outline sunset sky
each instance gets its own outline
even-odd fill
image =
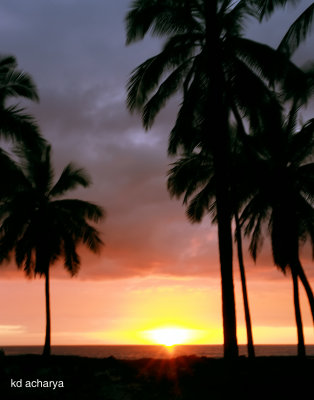
[[[222,344],[221,299],[216,227],[206,217],[201,224],[190,225],[181,202],[170,198],[166,186],[167,172],[173,159],[167,158],[167,140],[177,112],[177,102],[173,101],[159,116],[150,132],[143,131],[139,115],[129,115],[125,104],[127,79],[133,68],[158,51],[160,44],[157,40],[148,39],[131,46],[125,47],[124,18],[131,0],[2,0],[0,6],[0,53],[16,55],[20,68],[31,74],[38,87],[40,104],[22,103],[28,111],[35,116],[45,137],[52,145],[56,177],[70,160],[88,170],[94,184],[89,188],[73,192],[73,196],[92,201],[104,207],[108,217],[99,227],[106,245],[100,255],[89,254],[82,249],[80,274],[72,279],[59,264],[53,265],[51,289],[52,327],[52,344],[141,344],[154,342],[148,331],[169,326],[189,329],[189,343]],[[246,255],[247,281],[255,343],[297,343],[292,293],[292,281],[289,275],[285,276],[273,266],[269,244],[267,239],[256,264]],[[12,264],[0,266],[0,345],[43,344],[45,326],[44,281],[40,279],[30,280]],[[266,24],[259,26],[248,22],[248,37],[276,46],[294,18],[312,2],[303,0],[300,6],[279,12]],[[235,281],[239,343],[246,343],[246,338],[238,266],[235,258]],[[313,328],[309,307],[302,288],[302,309],[306,343],[314,344]],[[301,66],[313,58],[313,36],[296,52],[295,61]],[[302,252],[302,263],[314,288],[314,268],[310,250],[307,246]],[[304,120],[314,117],[313,102],[304,114]]]

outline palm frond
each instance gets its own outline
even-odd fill
[[[224,30],[228,36],[241,36],[245,25],[245,20],[252,16],[256,17],[256,13],[250,4],[246,1],[238,1],[235,5],[235,1],[224,1],[220,9],[219,14],[223,20],[223,24]]]
[[[131,72],[131,76],[127,84],[127,104],[128,108],[131,112],[141,108],[146,101],[149,94],[154,91],[163,75],[169,71],[176,70],[179,65],[189,60],[192,55],[192,51],[191,46],[186,45],[192,41],[190,37],[186,35],[172,37],[165,45],[162,51],[158,54],[148,59]]]
[[[143,111],[142,117],[143,121],[143,126],[147,129],[151,128],[154,122],[155,117],[166,103],[169,98],[176,93],[182,82],[185,76],[187,68],[189,67],[190,62],[188,61],[173,71],[163,82],[159,87],[157,91],[144,106]]]
[[[64,213],[64,217],[69,216],[67,217],[76,220],[81,220],[86,218],[94,222],[98,222],[105,217],[105,212],[103,208],[97,205],[87,201],[75,199],[64,199],[62,200],[56,200],[50,202],[50,207],[54,209],[56,213]]]
[[[204,75],[197,71],[194,76],[191,83],[184,96],[183,101],[179,110],[175,124],[170,133],[168,147],[168,154],[173,155],[177,154],[179,150],[190,153],[199,146],[204,138],[204,134],[208,134],[208,132],[204,130],[205,117],[211,110],[205,110],[207,104],[204,100],[204,93],[206,92],[208,81],[204,82]]]
[[[193,193],[207,184],[212,177],[213,173],[213,167],[211,157],[209,154],[207,157],[200,154],[190,154],[179,159],[179,160],[172,164],[173,167],[168,171],[168,179],[167,184],[168,190],[171,196],[175,196],[179,198],[185,192],[183,204],[186,204]]]
[[[259,17],[261,21],[266,17],[266,18],[270,16],[278,7],[284,7],[288,4],[292,4],[292,5],[296,4],[301,0],[249,0],[249,4],[250,3],[257,9]]]
[[[100,237],[99,233],[95,228],[90,225],[86,223],[86,224],[82,225],[83,232],[82,239],[83,243],[88,247],[88,249],[95,253],[99,253],[100,250],[104,244]]]
[[[283,124],[286,131],[286,135],[291,137],[292,133],[295,131],[297,123],[297,119],[299,108],[297,104],[297,100],[292,103],[292,105],[286,120],[286,123]]]
[[[240,59],[244,61],[247,66],[270,85],[274,86],[275,83],[279,83],[284,90],[286,98],[296,97],[302,99],[307,99],[311,92],[310,88],[308,86],[308,78],[305,72],[304,72],[293,63],[290,60],[286,55],[271,48],[270,46],[247,39],[236,37],[230,40],[230,45],[234,47],[237,55]]]
[[[168,63],[166,56],[163,60],[163,55],[158,54],[158,55],[150,58],[137,67],[136,69],[132,71],[131,76],[127,84],[127,107],[131,112],[137,109],[140,109],[141,107],[146,101],[148,95],[158,84],[160,78],[167,66],[162,64]]]
[[[26,179],[22,171],[14,160],[4,150],[0,148],[0,170],[6,172],[0,175],[0,201],[5,199],[9,197],[13,192],[17,190],[18,187],[24,186]],[[0,213],[1,216],[1,210]]]
[[[80,258],[76,250],[76,244],[71,235],[64,235],[63,238],[63,248],[64,262],[64,266],[71,275],[72,276],[76,275],[78,273],[80,265]]]
[[[302,41],[304,41],[310,32],[312,27],[313,20],[314,14],[314,3],[312,3],[294,22],[291,26],[278,46],[278,50],[283,53],[290,57],[291,57]]]
[[[288,157],[290,163],[296,166],[300,166],[305,163],[307,159],[311,158],[313,156],[314,144],[314,118],[305,123],[299,132],[295,134],[291,135]]]
[[[205,214],[210,212],[211,208],[211,204],[215,202],[215,192],[213,193],[211,185],[210,184],[205,186],[202,190],[197,193],[189,203],[187,209],[186,213],[189,219],[192,223],[197,222],[201,222]]]
[[[59,179],[50,191],[49,194],[50,197],[55,197],[60,196],[69,191],[74,190],[77,186],[88,187],[92,181],[85,170],[81,168],[77,168],[74,164],[70,163],[64,169],[61,174]]]
[[[309,163],[300,166],[296,174],[296,178],[298,185],[296,186],[300,188],[300,192],[305,200],[313,206],[314,208],[314,188],[313,184],[314,180],[314,163]]]
[[[42,137],[38,126],[34,118],[29,115],[25,113],[23,109],[19,109],[15,106],[11,106],[4,109],[0,109],[0,118],[1,122],[0,127],[0,134],[3,138],[12,140],[16,143],[17,142],[22,143],[29,148],[33,148],[34,149],[42,147],[45,143],[45,141]]]
[[[39,101],[37,89],[30,75],[24,72],[11,69],[5,74],[1,73],[1,69],[0,72],[1,76],[0,83],[0,98],[3,100],[10,97],[23,97],[35,101]]]
[[[263,132],[270,130],[273,131],[274,125],[281,126],[282,121],[281,118],[282,113],[281,112],[282,108],[280,103],[272,90],[271,92],[268,85],[264,82],[243,62],[239,60],[235,60],[233,64],[231,75],[228,79],[229,84],[228,89],[228,95],[232,98],[232,102],[242,114],[245,117],[249,120],[251,128],[255,133],[259,132],[262,128]]]
[[[3,74],[8,72],[8,71],[13,69],[17,67],[17,62],[15,57],[11,55],[6,55],[8,56],[2,55],[0,57],[0,74]]]
[[[43,149],[41,148],[33,149],[22,144],[16,146],[14,151],[20,158],[22,167],[27,177],[29,182],[32,182],[34,188],[43,195],[46,195],[50,191],[53,181],[54,175],[51,163],[51,145],[46,145]]]
[[[300,208],[302,209],[302,218],[299,227],[300,231],[299,232],[300,237],[302,242],[305,243],[308,237],[312,247],[312,257],[314,260],[314,207],[313,203],[309,204],[301,195],[299,201],[302,203]]]
[[[23,234],[15,244],[15,260],[19,269],[24,265],[24,270],[27,276],[31,276],[35,271],[35,258],[33,253],[35,236],[32,226],[28,226]]]
[[[261,249],[263,245],[262,226],[266,219],[268,209],[267,205],[265,208],[264,200],[261,194],[256,194],[258,195],[253,196],[244,208],[240,216],[239,222],[241,227],[244,226],[244,236],[251,236],[249,248],[250,253],[254,261],[256,261],[259,250]]]
[[[144,38],[144,37],[149,31],[152,36],[157,36],[157,37],[187,32],[188,31],[199,30],[199,24],[197,19],[193,18],[193,2],[183,2],[179,0],[174,0],[170,2],[167,0],[136,0],[131,3],[131,8],[125,19],[126,28],[127,44],[132,43]]]
[[[1,207],[1,213],[0,217],[1,221],[0,230],[0,262],[8,258],[12,252],[15,248],[17,244],[23,237],[25,233],[26,228],[25,228],[28,216],[25,210],[21,210],[13,206],[16,213],[8,212],[11,207]],[[21,206],[21,203],[18,204]]]

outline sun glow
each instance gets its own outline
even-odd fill
[[[169,347],[178,344],[186,343],[191,337],[190,329],[179,328],[173,327],[167,327],[165,328],[161,328],[152,330],[147,332],[148,335],[155,343],[162,344]]]

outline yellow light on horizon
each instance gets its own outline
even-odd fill
[[[187,342],[192,338],[191,330],[189,329],[173,327],[164,327],[166,328],[161,328],[150,330],[145,332],[153,342],[164,345],[169,347],[178,344],[182,344]]]

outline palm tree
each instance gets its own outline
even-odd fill
[[[187,204],[187,216],[192,223],[196,222],[200,222],[207,213],[211,214],[213,222],[217,222],[217,214],[215,196],[215,178],[213,166],[213,160],[210,154],[200,151],[186,154],[174,163],[168,174],[168,189],[171,195],[180,198],[184,193],[183,204]],[[232,195],[233,207],[232,206],[235,223],[235,230],[234,234],[237,245],[238,262],[239,264],[245,316],[247,334],[248,354],[249,358],[254,358],[255,354],[250,313],[243,256],[241,228],[238,215],[240,206],[238,200],[239,196],[236,194],[239,190],[237,182],[244,185],[243,171],[247,166],[243,167],[244,150],[234,140],[232,146],[234,147],[233,166],[233,177],[229,184]],[[233,139],[237,138],[233,135]],[[242,170],[240,172],[240,165]]]
[[[39,131],[38,126],[32,117],[24,112],[24,110],[16,105],[7,105],[8,101],[12,102],[12,98],[25,98],[34,101],[38,101],[38,96],[36,87],[31,77],[26,73],[17,69],[17,63],[15,57],[11,56],[0,56],[0,135],[6,139],[10,139],[14,141],[21,142],[30,147],[39,146],[43,145],[44,141],[41,137]]]
[[[29,276],[35,275],[45,276],[46,319],[46,334],[43,355],[50,355],[51,322],[50,315],[50,291],[49,287],[50,273],[50,266],[63,257],[65,269],[73,276],[78,273],[80,263],[80,258],[77,252],[77,246],[82,243],[91,251],[98,252],[102,244],[99,233],[88,221],[98,222],[104,215],[103,209],[95,204],[86,201],[75,199],[59,199],[64,195],[79,186],[88,187],[90,180],[85,171],[76,167],[70,163],[63,170],[57,182],[53,184],[54,175],[51,164],[50,155],[50,146],[47,146],[43,152],[37,153],[24,146],[19,146],[17,153],[21,160],[21,166],[16,168],[14,176],[15,189],[1,198],[0,209],[0,262],[11,257],[14,252],[16,264],[19,268],[23,267],[25,272]]]
[[[224,356],[232,358],[238,355],[232,263],[232,234],[231,230],[232,206],[228,191],[228,184],[230,175],[229,132],[229,118],[232,111],[238,123],[245,114],[253,126],[258,126],[263,115],[279,113],[267,83],[282,78],[287,81],[296,74],[301,87],[303,78],[297,68],[292,65],[286,57],[266,46],[244,38],[243,33],[244,20],[256,10],[249,1],[195,0],[134,0],[126,17],[127,37],[127,45],[143,38],[149,32],[153,35],[165,38],[165,43],[161,52],[145,61],[132,72],[128,85],[128,108],[132,111],[137,110],[142,112],[143,123],[146,129],[151,127],[157,114],[166,103],[168,99],[179,91],[182,91],[182,101],[175,124],[170,134],[169,153],[176,154],[181,147],[185,151],[192,151],[200,144],[193,134],[196,126],[202,130],[202,147],[212,154],[216,179],[215,184],[215,196],[217,204],[218,239],[221,273],[224,336]]]
[[[274,263],[285,273],[290,270],[293,282],[294,303],[298,337],[298,354],[304,357],[305,351],[303,331],[299,300],[298,277],[304,285],[310,304],[314,322],[314,304],[313,293],[306,277],[300,261],[299,251],[300,243],[310,239],[314,250],[314,210],[313,206],[314,192],[314,165],[313,161],[314,131],[314,119],[307,122],[300,130],[296,129],[297,110],[293,104],[288,117],[281,125],[273,127],[275,134],[271,137],[255,138],[258,142],[258,156],[254,167],[253,162],[251,168],[254,172],[254,177],[251,182],[251,197],[244,209],[241,216],[241,223],[245,225],[245,233],[251,236],[250,251],[255,260],[262,243],[262,228],[266,221],[270,232]]]

